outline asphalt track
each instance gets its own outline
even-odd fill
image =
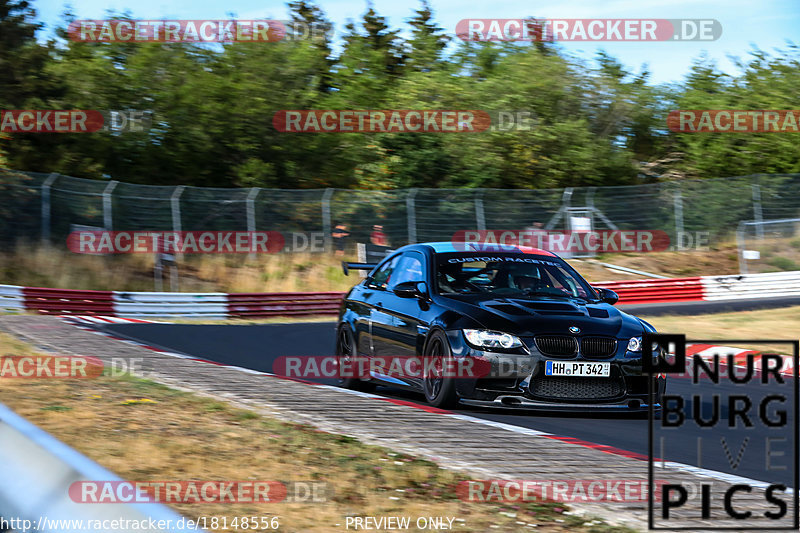
[[[690,409],[692,395],[699,394],[704,418],[711,414],[713,393],[746,394],[754,405],[749,411],[754,427],[745,429],[740,419],[735,428],[728,428],[727,400],[722,402],[720,412],[721,422],[710,428],[700,428],[692,422],[677,429],[663,429],[656,420],[655,456],[672,461],[768,482],[779,482],[794,487],[793,456],[797,445],[795,439],[794,385],[790,376],[784,385],[753,383],[735,385],[723,378],[717,386],[705,380],[695,383],[689,378],[671,378],[666,393],[684,396]],[[222,325],[164,324],[157,323],[135,324],[109,324],[98,327],[111,334],[144,343],[150,346],[216,362],[266,372],[271,372],[273,361],[280,356],[332,355],[334,348],[334,322],[286,324]],[[550,413],[465,407],[456,411],[470,416],[546,432],[648,455],[648,420],[644,417],[621,413]],[[764,394],[782,393],[788,401],[784,406],[772,404],[767,411],[774,418],[776,409],[786,409],[788,421],[784,428],[768,430],[759,419],[758,408]],[[424,404],[422,396],[401,390],[380,387],[376,393]],[[770,442],[772,466],[785,468],[765,472],[767,444],[766,437],[788,439]],[[317,380],[322,383],[335,384],[331,381]]]

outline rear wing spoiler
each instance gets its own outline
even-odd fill
[[[342,261],[342,268],[345,275],[349,275],[349,270],[364,270],[369,271],[373,269],[377,266],[377,263],[366,263],[348,262]]]

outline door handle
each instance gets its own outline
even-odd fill
[[[383,307],[382,302],[376,302],[376,304],[375,304],[377,308],[381,308],[382,309]]]

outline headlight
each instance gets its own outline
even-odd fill
[[[633,337],[628,341],[627,351],[634,352],[642,352],[642,337]],[[653,353],[657,353],[659,349],[659,346],[657,342],[652,342],[652,349]]]
[[[468,342],[472,345],[479,348],[503,348],[508,349],[522,346],[522,343],[518,337],[506,333],[494,331],[469,329],[464,329],[463,332]]]

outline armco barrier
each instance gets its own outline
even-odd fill
[[[314,315],[336,315],[344,293],[338,292],[303,293],[178,293],[99,291],[35,288],[0,285],[0,310],[15,311],[34,311],[42,314],[110,316],[140,318],[176,317],[237,318],[254,318]],[[609,288],[620,294],[620,304],[634,304],[747,299],[795,296],[800,297],[800,271],[763,274],[695,277],[685,278],[597,282],[593,286]]]
[[[700,277],[683,278],[605,282],[592,284],[596,286],[611,289],[619,294],[621,304],[674,302],[703,300],[703,286]]]
[[[128,527],[115,529],[119,531],[133,531],[154,533],[182,531],[198,532],[204,530],[187,527],[188,522],[164,505],[152,503],[95,505],[76,503],[68,496],[71,483],[82,481],[122,481],[119,477],[98,465],[0,404],[0,455],[3,467],[0,473],[0,516],[6,520],[30,520],[32,525],[26,531],[70,533],[81,531],[102,531],[88,526],[89,521],[110,524],[112,520],[127,521]],[[151,527],[151,522],[163,527]]]
[[[710,301],[758,298],[766,295],[770,297],[783,297],[800,296],[800,272],[784,272],[780,273],[769,273],[742,275],[720,276],[709,276],[702,278],[704,299]]]
[[[56,315],[71,314],[83,314],[102,315],[114,313],[114,297],[112,291],[72,290],[24,287],[22,289],[25,299],[25,309],[33,311],[37,311],[41,314],[52,314]]]
[[[344,293],[336,292],[324,292],[322,293],[233,293],[228,295],[228,308],[229,316],[233,318],[288,316],[315,315],[319,314],[328,315],[337,315]]]
[[[224,293],[174,293],[152,292],[113,292],[114,316],[129,317],[152,317],[175,316],[216,318],[228,318],[228,295]]]
[[[0,311],[25,311],[25,298],[23,292],[22,287],[2,285],[0,285]]]

